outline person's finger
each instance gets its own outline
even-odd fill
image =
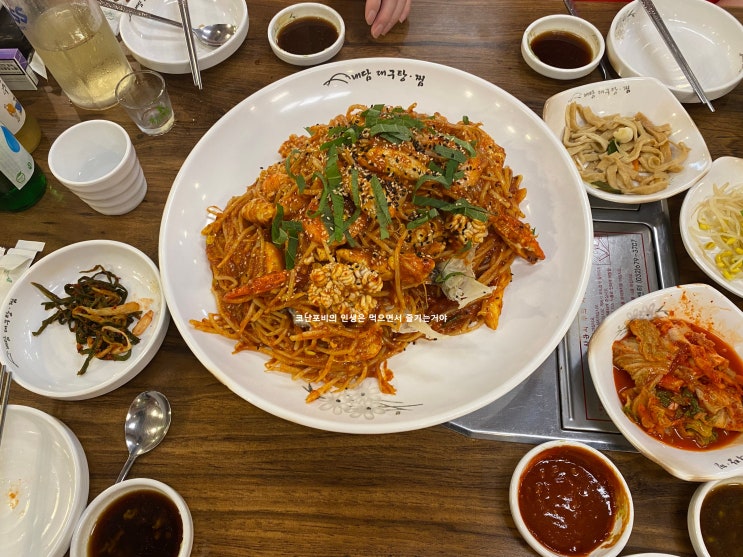
[[[372,25],[374,23],[380,8],[381,0],[367,0],[365,7],[365,19],[368,25]]]
[[[373,38],[386,34],[397,22],[404,9],[405,3],[399,2],[392,0],[382,0],[381,4],[371,29]]]
[[[405,0],[404,2],[392,1],[385,2],[382,0],[381,8],[372,27],[372,34],[375,38],[379,36],[384,35],[392,29],[396,24],[404,21],[409,14],[411,7],[411,0]]]
[[[412,0],[406,0],[403,10],[400,16],[399,21],[401,23],[405,21],[409,15],[411,8],[411,6]]]

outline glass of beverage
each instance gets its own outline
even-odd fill
[[[138,70],[130,73],[121,79],[116,88],[116,97],[119,103],[125,110],[141,131],[149,135],[161,135],[167,132],[172,128],[174,121],[174,114],[164,79],[159,73],[149,70]]]
[[[74,104],[82,109],[99,110],[110,108],[116,104],[115,88],[120,79],[131,71],[131,67],[109,24],[96,0],[74,0],[62,2],[58,0],[3,0],[15,22],[32,45],[62,89]]]

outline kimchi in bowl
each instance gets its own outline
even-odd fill
[[[637,450],[678,478],[690,481],[706,481],[740,475],[743,469],[742,405],[743,371],[739,354],[743,349],[743,312],[719,291],[705,284],[689,284],[660,290],[635,299],[610,314],[595,331],[589,344],[588,359],[592,380],[602,403],[615,425]]]

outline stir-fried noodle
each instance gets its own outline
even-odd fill
[[[584,181],[599,189],[616,194],[651,194],[667,188],[670,182],[670,175],[681,171],[690,149],[683,143],[670,141],[672,130],[669,124],[656,125],[640,112],[633,117],[615,114],[603,117],[595,114],[589,107],[570,102],[566,110],[566,125],[563,136],[563,143],[574,160]]]
[[[439,114],[423,115],[409,108],[355,105],[329,122],[308,127],[308,135],[292,135],[279,149],[282,160],[265,169],[244,194],[232,198],[224,209],[210,208],[215,220],[203,229],[218,310],[192,325],[201,330],[221,334],[236,341],[235,351],[252,350],[268,355],[267,370],[286,372],[310,385],[309,402],[326,392],[354,386],[368,377],[376,377],[381,393],[395,393],[387,360],[418,339],[465,333],[483,324],[495,330],[501,312],[504,290],[511,280],[511,264],[517,256],[533,264],[545,257],[530,226],[521,220],[524,216],[519,207],[527,192],[505,164],[505,152],[479,125],[466,120],[453,124]]]

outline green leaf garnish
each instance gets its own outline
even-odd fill
[[[292,154],[297,154],[300,152],[294,149],[286,159],[285,164],[285,169],[289,177],[294,180],[297,185],[299,193],[303,193],[303,192],[306,187],[306,182],[303,176],[292,174],[291,167],[293,163]]]
[[[389,237],[388,227],[392,222],[385,193],[383,188],[380,182],[376,176],[371,177],[371,186],[375,204],[376,212],[375,210],[377,220],[380,227],[380,236],[383,240]]]
[[[475,220],[486,222],[488,218],[488,214],[486,210],[482,208],[472,204],[464,198],[460,198],[453,202],[449,202],[444,200],[422,196],[413,196],[413,203],[420,206],[426,206],[433,207],[439,210],[456,214],[461,214]]]
[[[432,208],[424,212],[406,224],[406,228],[410,230],[414,229],[428,222],[437,217],[439,213],[437,209]]]
[[[271,224],[271,241],[278,247],[284,247],[285,265],[286,269],[290,270],[294,268],[296,262],[296,258],[299,242],[299,234],[303,229],[301,222],[284,220],[284,210],[282,204],[277,204],[275,214]]]

